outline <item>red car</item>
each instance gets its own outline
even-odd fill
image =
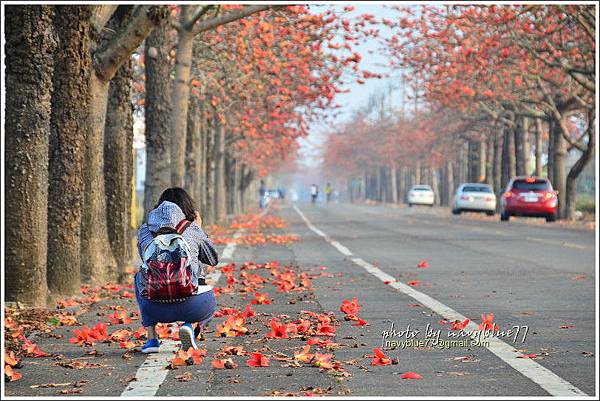
[[[520,216],[545,217],[547,222],[552,222],[556,220],[558,204],[557,191],[553,190],[551,183],[548,179],[537,177],[516,177],[511,179],[501,197],[501,221],[508,221],[511,216]]]

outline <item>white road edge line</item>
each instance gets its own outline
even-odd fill
[[[121,395],[123,397],[132,397],[136,398],[143,397],[151,397],[155,395],[159,388],[166,378],[169,371],[163,368],[168,365],[169,361],[173,356],[173,352],[177,351],[180,343],[169,339],[163,339],[161,345],[161,350],[159,353],[149,354],[143,364],[139,367],[134,380],[130,382]],[[206,278],[213,281],[214,285],[216,285],[221,275],[220,267],[230,262],[236,249],[236,243],[234,241],[227,244],[221,255],[220,261],[213,272],[207,275]],[[245,230],[240,229],[236,231],[233,237],[235,239],[239,238]]]
[[[533,360],[524,358],[516,358],[523,355],[514,348],[496,337],[485,338],[489,345],[487,349],[510,366],[529,379],[553,396],[587,396],[587,394],[549,370],[545,368]],[[409,296],[446,319],[451,321],[458,320],[463,321],[467,318],[451,308],[403,283],[369,263],[360,258],[352,257],[351,260],[382,281],[391,281],[388,285]],[[311,223],[297,206],[293,204],[294,208],[309,228],[318,235],[322,237],[331,245],[347,256],[353,256],[349,250],[317,228]],[[467,331],[478,331],[478,325],[471,321],[466,327]],[[348,253],[340,251],[340,247]]]

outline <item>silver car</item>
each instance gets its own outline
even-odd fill
[[[460,185],[455,194],[452,209],[452,214],[459,214],[464,211],[484,212],[488,215],[494,215],[496,208],[496,197],[491,187],[487,184],[475,183],[465,183]]]

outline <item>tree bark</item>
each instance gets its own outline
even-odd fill
[[[402,164],[399,169],[398,196],[398,202],[401,203],[405,203],[406,195],[405,197],[406,187],[406,167]]]
[[[518,121],[515,131],[515,141],[516,163],[516,175],[520,176],[524,176],[528,175],[529,155],[529,121],[527,117],[521,117]]]
[[[543,173],[543,163],[542,159],[543,151],[543,121],[539,118],[535,120],[535,176],[542,177]]]
[[[170,186],[171,179],[170,158],[170,118],[171,114],[170,83],[170,67],[168,55],[169,49],[169,22],[165,19],[159,23],[155,30],[147,38],[145,46],[145,132],[146,154],[146,168],[144,188],[144,220],[159,198],[161,193]]]
[[[52,78],[54,65],[53,54],[57,44],[52,25],[54,6],[7,5],[5,9],[6,93],[10,95],[6,98],[5,131],[5,202],[5,234],[7,239],[5,243],[5,299],[33,306],[45,306],[47,298],[47,233],[48,159],[51,113]]]
[[[502,175],[502,188],[505,188],[509,180],[516,175],[515,145],[515,136],[512,128],[505,128],[504,141],[504,147],[502,157],[503,164]]]
[[[186,151],[185,164],[185,189],[194,200],[195,204],[198,205],[200,200],[199,195],[200,191],[199,187],[201,170],[200,166],[202,161],[200,147],[201,143],[200,130],[199,115],[197,111],[199,107],[199,101],[195,96],[190,99],[191,110],[188,116],[186,142],[185,153]]]
[[[490,135],[487,138],[485,142],[486,144],[486,155],[485,172],[486,170],[485,178],[485,182],[493,188],[494,184],[493,168],[495,153],[495,148],[494,137]]]
[[[109,240],[107,221],[107,206],[105,186],[104,163],[104,125],[107,107],[109,83],[101,80],[92,75],[90,88],[91,98],[88,119],[88,125],[89,129],[86,141],[85,158],[86,162],[83,175],[84,183],[84,206],[82,218],[81,237],[81,274],[84,281],[92,281],[100,283],[116,279],[116,261],[112,253]]]
[[[202,214],[207,210],[207,197],[206,184],[208,167],[207,169],[207,159],[208,155],[207,151],[208,145],[208,131],[209,125],[205,113],[204,104],[200,113],[199,111],[201,124],[200,123],[201,132],[200,155],[199,165],[200,165],[199,194],[200,210]]]
[[[453,164],[451,161],[447,161],[445,166],[446,190],[446,205],[450,205],[452,201],[454,193],[454,175]]]
[[[122,65],[110,83],[105,128],[104,168],[107,203],[107,223],[111,248],[117,264],[118,281],[123,283],[127,280],[126,267],[129,265],[132,245],[131,240],[131,216],[133,161],[133,111],[131,101],[131,97],[133,74],[133,67],[131,59]],[[128,15],[121,15],[119,19],[115,24],[122,22]]]
[[[215,121],[214,121],[216,133],[215,144],[215,182],[214,180],[215,188],[215,217],[218,222],[224,221],[226,214],[226,201],[225,194],[226,196],[225,181],[225,129],[222,123],[218,120],[218,116],[215,116]]]
[[[51,296],[64,296],[77,294],[81,286],[80,267],[80,233],[83,199],[83,186],[82,175],[84,162],[85,126],[89,102],[89,83],[91,68],[90,46],[91,10],[88,5],[76,6],[64,5],[54,7],[55,11],[54,27],[58,38],[58,46],[54,56],[54,65],[49,162],[48,209],[48,226],[53,228],[48,231],[47,281]]]
[[[150,33],[156,24],[166,16],[167,6],[135,6],[132,15],[122,27],[102,43],[93,53],[93,70],[90,80],[90,90],[91,98],[87,123],[87,131],[84,172],[84,212],[82,217],[81,240],[81,270],[83,279],[101,282],[111,279],[116,279],[116,262],[110,248],[108,235],[105,181],[103,164],[104,160],[104,136],[109,86],[110,81],[121,66]]]
[[[211,224],[215,223],[215,188],[214,184],[215,180],[215,144],[216,128],[214,122],[214,118],[210,118],[210,123],[207,129],[207,136],[206,159],[205,158],[206,166],[205,188],[206,196],[206,210],[202,212],[206,219],[207,223]]]
[[[566,187],[566,168],[567,144],[562,134],[562,129],[559,123],[555,121],[553,125],[553,166],[553,180],[552,184],[554,189],[559,191],[558,196],[558,210],[557,217],[563,220],[566,216],[566,207],[567,205],[566,200],[567,196]]]
[[[189,88],[193,50],[193,46],[194,34],[191,30],[185,29],[185,25],[191,13],[191,6],[181,6],[180,10],[179,21],[183,28],[178,30],[178,39],[176,56],[175,75],[175,81],[173,86],[172,97],[173,113],[171,123],[171,185],[176,186],[184,186],[185,164],[185,160],[186,128],[189,102],[190,86]]]
[[[494,140],[493,179],[494,192],[499,195],[502,188],[502,169],[504,134],[504,129],[495,129]]]
[[[547,164],[546,169],[547,167],[547,176],[550,182],[554,184],[554,147],[555,143],[554,136],[555,134],[554,123],[551,119],[549,122],[549,132],[548,149],[547,153],[548,157]]]
[[[391,194],[392,198],[391,199],[392,203],[397,204],[398,202],[398,188],[397,184],[398,180],[397,175],[397,169],[395,165],[395,163],[390,169]]]

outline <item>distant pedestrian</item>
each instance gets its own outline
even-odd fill
[[[333,188],[330,183],[327,183],[325,190],[326,200],[327,204],[328,203],[330,202],[333,191]]]
[[[215,267],[218,262],[218,254],[213,244],[201,227],[202,223],[200,215],[196,210],[190,196],[181,188],[173,187],[164,191],[155,207],[148,215],[148,221],[141,226],[138,233],[138,250],[142,263],[140,270],[135,276],[135,292],[141,315],[142,325],[146,328],[148,340],[142,349],[143,353],[158,353],[160,344],[157,338],[155,325],[161,323],[184,322],[179,331],[182,349],[197,348],[196,340],[213,316],[216,308],[216,302],[212,287],[206,284],[203,263]]]
[[[319,189],[317,185],[316,184],[312,184],[311,189],[311,200],[312,204],[315,204],[317,200]]]
[[[259,207],[260,209],[264,209],[266,205],[266,200],[267,190],[263,179],[260,182],[260,186],[258,191],[259,195]]]

